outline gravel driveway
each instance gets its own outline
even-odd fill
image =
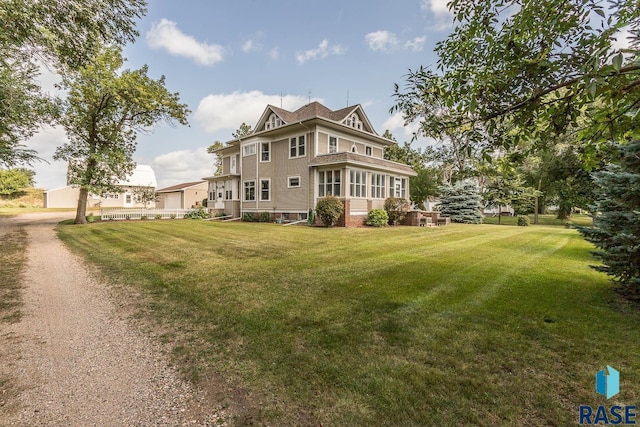
[[[57,222],[74,214],[31,214],[13,218],[0,218],[0,236],[13,228],[24,227],[28,236],[28,258],[24,278],[22,318],[18,323],[0,325],[0,360],[19,393],[16,398],[0,407],[0,426],[146,426],[225,425],[226,416],[217,406],[209,406],[207,397],[180,379],[179,375],[169,366],[160,347],[137,329],[128,319],[128,315],[116,302],[108,287],[57,239],[54,229]]]

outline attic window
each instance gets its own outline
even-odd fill
[[[359,118],[357,114],[354,113],[351,117],[347,118],[346,123],[347,126],[355,128],[361,130],[362,128],[362,123]]]
[[[284,123],[276,114],[272,113],[269,118],[267,122],[265,124],[265,130],[267,130],[274,129],[283,125]]]

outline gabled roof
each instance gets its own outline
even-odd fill
[[[253,133],[258,133],[264,130],[265,125],[272,113],[275,114],[286,124],[296,123],[316,118],[322,118],[331,121],[343,124],[352,114],[356,113],[365,126],[362,131],[377,135],[360,104],[333,111],[316,101],[314,101],[292,112],[276,107],[272,105],[268,105],[255,126]]]
[[[116,185],[123,186],[153,187],[157,187],[157,182],[155,174],[151,166],[147,165],[142,165],[138,164],[130,176],[123,180],[118,181]]]
[[[207,182],[205,181],[194,181],[196,182],[191,182],[183,183],[157,190],[157,192],[174,192],[184,190],[197,185],[202,184]]]

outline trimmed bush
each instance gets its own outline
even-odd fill
[[[271,216],[270,212],[263,211],[262,213],[261,211],[259,218],[259,222],[271,222]]]
[[[254,214],[255,213],[249,212],[247,212],[243,214],[242,221],[247,222],[256,222],[257,220],[257,219]]]
[[[529,226],[530,224],[530,220],[528,216],[524,215],[519,215],[517,218],[517,225],[520,226]]]
[[[372,209],[368,214],[367,220],[366,224],[370,226],[381,227],[387,225],[389,221],[389,217],[387,213],[384,209]]]
[[[388,223],[391,225],[396,225],[400,223],[404,218],[410,207],[409,203],[406,199],[402,198],[386,198],[384,205],[384,209],[388,215]]]
[[[318,200],[316,207],[316,214],[320,217],[322,221],[325,226],[330,227],[334,226],[344,211],[344,206],[342,202],[337,197],[333,196],[327,196]]]
[[[184,216],[185,218],[194,219],[202,219],[209,218],[209,214],[201,208],[199,208],[195,210],[188,213]]]

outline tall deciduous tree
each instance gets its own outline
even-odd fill
[[[94,58],[103,43],[122,44],[133,40],[138,34],[135,28],[136,22],[146,11],[146,0],[84,0],[80,2],[73,0],[1,0],[0,8],[0,163],[8,167],[23,164],[29,164],[38,159],[36,152],[26,148],[22,142],[32,136],[40,124],[50,122],[55,111],[55,102],[41,92],[37,79],[40,64],[44,63],[55,69],[76,69]]]
[[[187,115],[189,111],[185,105],[180,103],[178,94],[169,92],[165,87],[165,79],[154,80],[148,76],[146,65],[138,70],[119,71],[124,63],[119,48],[105,48],[92,63],[83,67],[78,72],[63,77],[63,87],[68,89],[69,95],[63,106],[63,113],[60,121],[66,130],[69,142],[57,148],[54,159],[69,161],[69,182],[81,188],[75,223],[85,223],[87,195],[91,192],[97,194],[118,190],[114,183],[132,173],[135,166],[132,157],[135,150],[137,133],[148,129],[157,122],[179,123],[187,126]]]
[[[526,139],[544,143],[550,135],[562,134],[569,128],[580,129],[586,155],[599,149],[601,143],[612,140],[637,138],[640,134],[638,123],[638,105],[640,101],[640,64],[638,60],[640,36],[640,9],[636,0],[623,0],[607,3],[591,0],[482,0],[476,1],[454,0],[449,4],[456,23],[455,31],[435,48],[439,58],[437,72],[422,68],[408,74],[406,87],[396,86],[397,109],[403,112],[407,120],[421,120],[423,132],[431,136],[443,134],[448,129],[469,126],[469,135],[480,143],[486,139],[494,146],[509,148]],[[614,43],[623,36],[623,30],[630,30],[629,49],[623,50]],[[442,115],[443,107],[449,111]]]

